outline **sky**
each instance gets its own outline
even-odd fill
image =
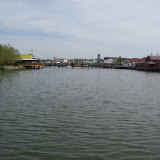
[[[120,56],[126,58],[141,58],[147,56],[152,52],[154,54],[160,53],[160,0],[0,0],[0,44],[9,44],[18,49],[21,54],[30,54],[32,49],[35,57],[45,59],[52,59],[54,56],[64,58],[96,58],[97,54],[101,54],[101,58],[106,57],[116,57]]]

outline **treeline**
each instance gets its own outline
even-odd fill
[[[4,45],[0,44],[0,66],[9,65],[16,64],[17,61],[21,59],[19,51],[12,46],[8,44],[9,45]]]
[[[89,61],[94,61],[94,59],[85,59],[79,58],[75,58],[73,59],[68,59],[68,61],[73,62],[73,61],[76,62]],[[51,59],[42,59],[42,62],[50,61],[53,62],[55,60]]]
[[[68,60],[71,61],[78,62],[87,61],[93,61],[95,59],[85,59],[79,58],[75,58],[73,59]]]

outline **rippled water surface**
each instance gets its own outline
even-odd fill
[[[160,73],[150,73],[126,70],[75,68],[56,68],[52,67],[39,70],[7,71],[0,72],[0,160],[70,160],[74,159],[79,160],[99,160],[103,159],[112,160],[146,160],[150,159],[155,160],[160,160]]]

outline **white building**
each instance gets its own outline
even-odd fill
[[[119,58],[117,57],[104,57],[104,63],[112,65],[110,64],[114,64],[114,60]]]
[[[69,60],[66,58],[61,58],[53,57],[53,62],[56,63],[65,63]]]
[[[123,66],[128,67],[135,67],[137,63],[141,62],[141,59],[137,58],[134,58],[126,60],[123,64]]]

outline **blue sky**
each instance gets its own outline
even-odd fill
[[[19,50],[21,54],[29,54],[33,48],[33,51],[36,58],[53,58],[53,56],[69,58],[95,58],[99,52],[101,57],[110,56],[119,56],[131,58],[134,57],[141,58],[148,55],[153,51],[153,54],[160,53],[160,34],[159,30],[160,26],[160,1],[158,0],[0,0],[0,44],[10,44]]]

